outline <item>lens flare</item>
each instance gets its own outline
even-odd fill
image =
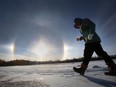
[[[14,50],[15,52],[15,43],[11,43],[8,47],[8,48],[11,53],[11,59],[13,60],[17,59],[15,57]]]
[[[15,52],[15,42],[12,42],[12,43],[4,45],[2,45],[2,49],[3,47],[7,53],[8,54],[10,59],[13,60],[15,59],[14,50]]]
[[[15,44],[13,43],[9,45],[8,48],[12,54],[14,54],[15,46]]]
[[[72,47],[68,46],[65,42],[64,45],[64,52],[62,60],[64,60],[68,58],[69,57],[68,54],[69,56],[68,52],[71,48]]]

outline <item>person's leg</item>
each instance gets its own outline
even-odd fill
[[[94,49],[97,55],[103,58],[104,59],[106,64],[113,63],[115,62],[110,58],[110,57],[103,49],[100,43],[98,43],[100,42],[96,43],[94,47],[96,47]]]
[[[109,72],[105,72],[106,75],[116,75],[116,64],[115,63],[110,57],[103,49],[100,43],[97,43],[95,47],[95,51],[97,55],[102,57],[105,61],[106,65],[108,65],[109,69]]]
[[[80,75],[84,75],[86,69],[88,65],[92,55],[94,51],[92,45],[93,44],[85,44],[84,55],[84,59],[82,63],[80,68],[76,68],[76,67],[73,68],[75,72],[79,73]]]
[[[94,51],[93,47],[94,49],[93,45],[95,44],[91,43],[87,43],[89,44],[85,44],[84,55],[83,63],[81,63],[87,66],[88,66],[89,62]]]

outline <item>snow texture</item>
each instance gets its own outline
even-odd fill
[[[116,87],[116,76],[108,76],[104,75],[104,72],[109,70],[108,69],[104,62],[105,61],[91,61],[86,71],[84,76],[79,75],[78,73],[74,72],[72,68],[75,66],[79,67],[78,66],[80,65],[80,61],[79,63],[72,63],[56,64],[52,64],[38,65],[20,66],[14,66],[4,67],[0,67],[0,87],[94,87]]]

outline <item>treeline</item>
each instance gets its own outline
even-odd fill
[[[62,60],[50,61],[36,61],[22,60],[15,60],[9,61],[1,60],[0,58],[0,66],[10,66],[23,65],[33,65],[46,64],[50,64],[63,63],[68,63],[81,62],[83,60],[83,56],[82,58],[77,58],[69,59],[61,61]],[[92,56],[91,61],[102,60],[103,60],[103,58],[97,57],[93,57]],[[111,57],[112,59],[116,59],[116,55],[112,55]]]

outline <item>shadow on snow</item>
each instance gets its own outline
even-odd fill
[[[115,87],[116,86],[116,82],[109,81],[97,78],[88,76],[83,76],[86,78],[90,81],[100,85],[106,87]]]

